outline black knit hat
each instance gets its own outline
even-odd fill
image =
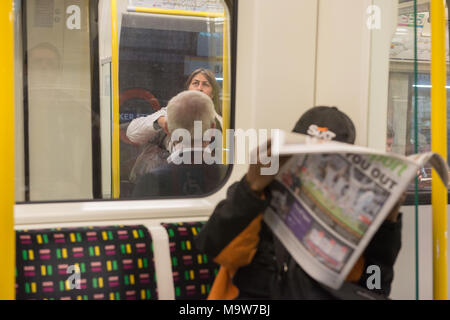
[[[353,144],[355,140],[356,133],[355,132],[355,127],[351,119],[344,113],[340,111],[335,107],[319,106],[310,109],[303,114],[294,127],[293,132],[304,134],[341,142]]]

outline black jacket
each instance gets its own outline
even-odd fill
[[[371,274],[362,274],[356,286],[346,282],[340,290],[336,291],[323,286],[309,276],[294,260],[279,242],[274,237],[270,229],[263,221],[260,229],[258,246],[255,254],[249,265],[239,268],[233,278],[233,283],[239,290],[238,299],[350,299],[358,299],[358,292],[362,292],[362,299],[368,294],[373,298],[380,298],[377,294],[387,297],[390,293],[393,276],[393,266],[401,246],[401,218],[395,223],[386,221],[374,236],[364,253],[364,271],[368,265],[377,264],[381,270],[381,289],[364,292],[367,278]],[[244,177],[240,182],[235,183],[229,188],[226,199],[220,202],[215,209],[211,217],[196,239],[197,248],[212,256],[216,257],[259,215],[267,208],[270,202],[270,195],[267,191],[265,199],[260,198],[252,192]]]

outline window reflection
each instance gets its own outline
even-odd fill
[[[206,94],[213,100],[216,114],[216,128],[223,128],[222,96],[224,76],[223,71],[223,33],[225,17],[180,16],[133,12],[123,14],[119,53],[120,59],[119,89],[121,97],[126,96],[120,103],[120,164],[120,198],[132,197],[132,191],[139,178],[166,163],[168,157],[173,150],[169,138],[163,129],[165,118],[165,108],[171,98],[184,90],[197,90]],[[213,13],[221,12],[227,14],[223,1],[208,1],[206,7],[190,6],[191,2],[184,2],[184,10],[207,10]],[[134,1],[141,6],[170,9],[174,6],[178,8],[179,4],[156,1]],[[140,95],[130,96],[128,92],[141,92]],[[218,178],[217,185],[222,182]]]

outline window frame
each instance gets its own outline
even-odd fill
[[[230,178],[234,170],[234,164],[230,164],[225,176],[215,190],[201,196],[177,197],[161,197],[149,199],[89,199],[45,201],[29,201],[29,194],[27,199],[15,203],[15,225],[31,225],[111,220],[116,221],[135,219],[153,219],[183,217],[201,217],[208,216],[223,196],[222,190],[230,183]],[[229,51],[231,60],[230,65],[230,129],[235,128],[235,120],[237,45],[238,0],[224,0],[224,4],[228,6],[230,17]],[[99,0],[94,0],[97,5],[96,10],[92,10],[92,4],[90,3],[89,21],[91,54],[91,79],[99,79],[99,64],[98,7]],[[95,80],[91,83],[92,103],[100,103],[100,89]],[[27,31],[24,18],[26,13],[22,7],[22,32],[20,36],[24,42]],[[25,73],[27,63],[26,58],[26,42],[23,43],[24,50],[23,63]],[[97,160],[93,159],[93,170],[97,170],[96,174],[102,170],[95,169],[95,162],[101,158],[96,150]],[[99,191],[101,197],[101,176],[99,180],[100,187]],[[96,114],[92,110],[92,118]],[[92,192],[98,191],[95,187]]]

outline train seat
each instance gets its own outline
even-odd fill
[[[21,300],[37,299],[60,300],[84,300],[107,299],[111,300],[162,299],[206,299],[218,268],[207,256],[194,248],[193,239],[205,222],[184,222],[166,224],[150,225],[87,227],[60,229],[16,230],[16,299]]]

